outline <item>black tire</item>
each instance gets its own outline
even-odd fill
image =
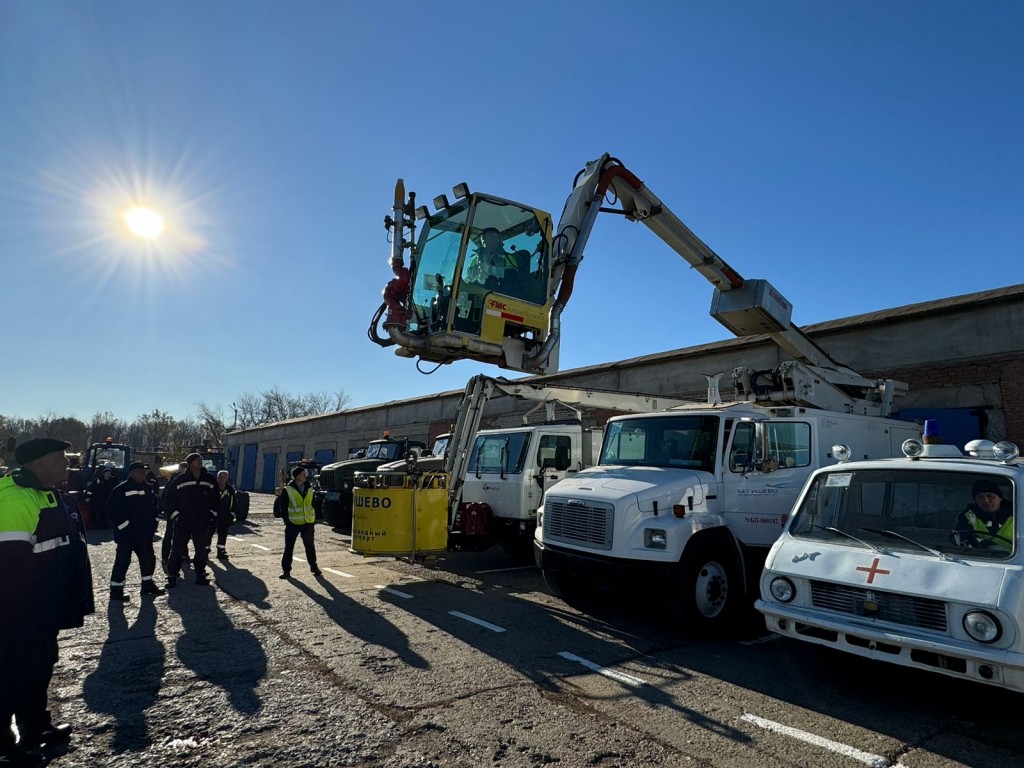
[[[533,558],[533,537],[524,535],[512,528],[504,527],[500,533],[500,544],[505,553],[510,557],[518,561],[531,561]]]
[[[723,544],[708,546],[698,545],[689,547],[694,551],[685,554],[677,569],[673,597],[673,617],[678,617],[681,628],[704,633],[721,633],[730,630],[744,591],[740,579],[735,555]]]
[[[585,582],[579,577],[565,572],[542,568],[542,574],[550,592],[568,603],[588,595],[588,588]]]
[[[341,523],[341,516],[342,510],[339,503],[332,501],[325,501],[323,507],[323,516],[326,523],[332,527],[339,527]]]

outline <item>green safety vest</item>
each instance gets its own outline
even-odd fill
[[[994,546],[1008,550],[1012,550],[1013,534],[1013,516],[1011,515],[998,530],[993,533],[984,522],[972,511],[968,511],[965,516],[967,520],[975,531],[986,535],[982,537],[982,540],[991,542]],[[993,538],[997,536],[1001,538]]]
[[[313,497],[312,486],[307,484],[305,495],[301,494],[295,486],[290,484],[284,487],[288,498],[288,519],[290,523],[298,525],[315,523],[315,514],[312,503]]]

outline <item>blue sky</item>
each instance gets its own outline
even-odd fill
[[[47,412],[84,418],[107,409],[128,420],[157,408],[185,418],[200,401],[227,411],[238,394],[275,387],[295,393],[344,390],[357,406],[460,388],[481,366],[462,361],[429,376],[366,339],[366,329],[390,274],[383,223],[399,175],[424,203],[457,182],[559,213],[578,169],[607,150],[620,159],[722,257],[747,278],[768,278],[793,304],[798,325],[1024,282],[1024,5],[1011,2],[659,2],[390,2],[60,2],[9,0],[0,5],[0,251],[6,351],[0,386],[0,414],[34,417]],[[598,220],[563,320],[562,370],[730,338],[708,314],[712,288],[645,228],[611,216]],[[164,214],[168,230],[154,245],[128,237],[118,216],[131,203],[147,203]]]

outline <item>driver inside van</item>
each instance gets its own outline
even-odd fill
[[[1004,496],[999,486],[991,480],[982,479],[975,482],[972,488],[973,503],[959,516],[957,523],[957,537],[959,545],[975,547],[997,547],[1008,551],[1012,549],[1014,532],[1012,504]]]

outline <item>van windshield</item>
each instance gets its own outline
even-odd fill
[[[838,541],[851,546],[868,545],[884,549],[921,552],[930,549],[942,554],[990,559],[1009,559],[1015,548],[1016,530],[1012,512],[1015,507],[1015,489],[1009,478],[990,474],[955,471],[878,469],[846,471],[838,467],[816,477],[795,514],[788,532],[798,538]],[[989,499],[975,495],[979,490],[996,491]]]

